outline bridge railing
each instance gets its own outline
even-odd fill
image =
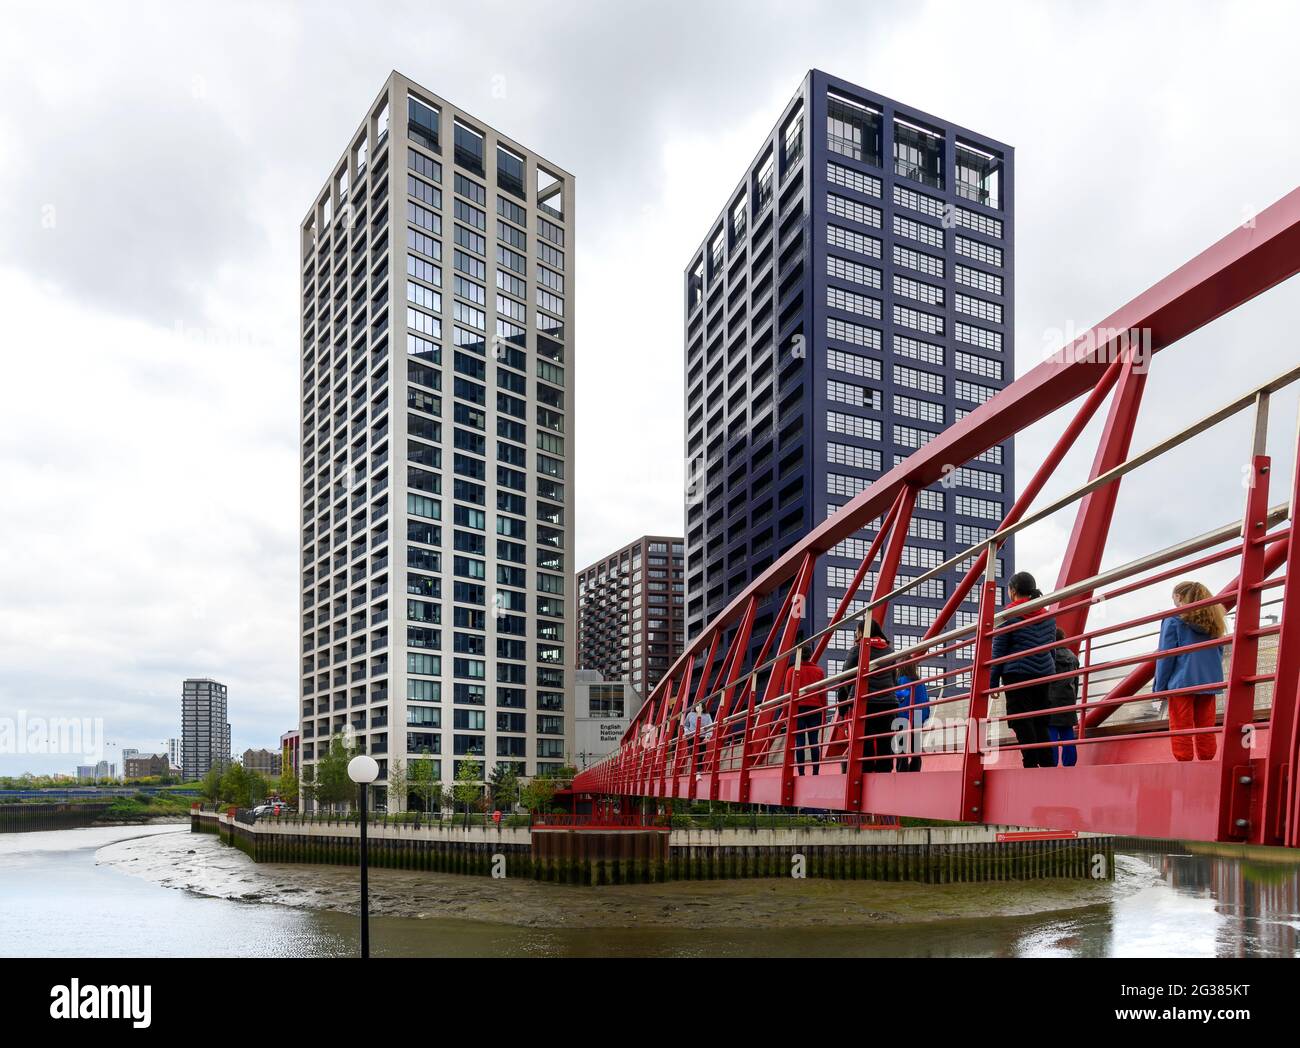
[[[882,622],[889,604],[957,568],[968,573],[953,598],[975,590],[978,612],[956,627],[944,628],[962,601],[951,599],[924,639],[881,657],[862,639],[856,669],[836,672],[800,691],[786,689],[787,668],[802,666],[806,594],[817,556],[807,553],[753,667],[743,669],[755,605],[750,603],[723,655],[721,629],[676,673],[665,678],[614,754],[579,778],[578,788],[613,793],[750,800],[749,786],[756,776],[780,775],[779,802],[794,803],[797,777],[838,774],[844,781],[839,807],[855,812],[862,805],[865,774],[933,769],[932,754],[949,755],[937,768],[962,771],[953,784],[952,815],[979,813],[986,766],[1006,767],[1006,755],[1018,753],[1028,767],[1038,751],[1051,750],[1055,764],[1066,746],[1086,763],[1129,763],[1138,751],[1118,749],[1117,743],[1141,743],[1143,760],[1170,759],[1174,739],[1213,736],[1221,768],[1222,837],[1242,836],[1252,825],[1240,802],[1229,803],[1234,785],[1266,772],[1254,735],[1257,715],[1268,725],[1275,705],[1282,705],[1267,755],[1274,774],[1287,764],[1286,736],[1295,726],[1295,682],[1276,690],[1278,668],[1260,672],[1260,641],[1282,637],[1288,575],[1273,575],[1297,545],[1292,526],[1296,489],[1286,501],[1268,506],[1271,461],[1265,452],[1271,396],[1300,380],[1300,368],[1292,368],[1134,456],[1128,456],[1032,514],[1021,512],[981,543],[895,586],[893,576],[911,513],[903,494],[881,523],[853,583],[827,625],[806,638],[819,658],[835,633],[855,623]],[[1122,478],[1252,408],[1254,420],[1244,507],[1240,519],[1116,567],[1091,572],[1013,609],[1002,607],[994,578],[998,551],[1009,538],[1054,515],[1116,490]],[[1221,682],[1145,692],[1156,663],[1153,640],[1163,619],[1218,604],[1235,609],[1232,628],[1222,636],[1160,653],[1164,659],[1205,649],[1228,656]],[[1132,713],[1137,706],[1207,691],[1226,692],[1215,724],[1176,729]],[[991,687],[991,673],[1015,659],[1066,646],[1082,655],[1078,669]],[[1235,568],[1234,583],[1204,600],[1176,607],[1157,590],[1195,572]],[[1009,713],[1005,700],[1025,688],[1075,679],[1082,683],[1076,702]],[[1065,638],[999,658],[992,655],[994,639],[1047,618],[1063,624]],[[1015,740],[1020,721],[1056,714],[1072,717],[1079,726],[1073,738],[1026,743]],[[1263,819],[1290,843],[1297,839],[1286,824],[1294,803],[1283,782]],[[877,555],[881,558],[875,594],[856,611],[848,610]],[[894,682],[873,687],[872,678],[888,671],[908,674],[908,706],[900,711]],[[926,730],[927,710],[958,710],[957,724]],[[684,730],[691,709],[714,710],[713,724]],[[1108,609],[1140,605],[1146,609],[1112,621]],[[1282,608],[1277,622],[1261,622],[1264,607]],[[1087,628],[1089,612],[1108,611],[1098,626]],[[939,696],[913,702],[921,687]],[[1267,702],[1255,702],[1266,686],[1273,689]],[[1163,756],[1151,741],[1165,739]],[[1101,728],[1108,717],[1124,724]]]

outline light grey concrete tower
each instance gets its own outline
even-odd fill
[[[507,761],[524,777],[561,766],[573,749],[572,683],[565,652],[573,633],[572,559],[573,453],[573,176],[394,71],[336,163],[301,226],[302,482],[301,758],[305,780],[334,736],[346,736],[381,765],[373,803],[405,806],[407,798],[389,795],[389,765],[431,759],[441,782],[451,782],[463,760],[474,760],[484,776]]]

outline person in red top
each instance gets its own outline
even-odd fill
[[[811,760],[813,775],[819,775],[820,755],[819,741],[827,702],[826,690],[815,686],[826,677],[825,671],[813,660],[813,644],[809,641],[801,644],[796,665],[790,665],[785,678],[785,693],[800,692],[795,701],[796,725],[795,754],[798,765],[798,774],[803,776],[805,759]]]

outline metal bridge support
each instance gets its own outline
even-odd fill
[[[1120,487],[1118,479],[1085,496],[1080,506],[1056,587],[1061,589],[1093,576],[1099,571]],[[1125,352],[1124,361],[1090,475],[1090,481],[1124,463],[1129,453],[1133,431],[1145,387],[1146,371],[1138,371],[1137,355],[1131,344]],[[1081,603],[1058,616],[1057,624],[1069,638],[1086,631],[1088,604]]]
[[[1297,520],[1297,510],[1300,505],[1300,433],[1299,429],[1295,444],[1297,454],[1291,489],[1290,530],[1282,545],[1286,554],[1287,572],[1282,588],[1281,626],[1277,637],[1278,651],[1270,721],[1269,744],[1262,781],[1262,811],[1251,840],[1262,844],[1300,847],[1300,777],[1295,773],[1300,765],[1300,598],[1300,571],[1294,567],[1300,562],[1300,524]]]
[[[1269,397],[1261,393],[1256,402],[1255,435],[1242,528],[1242,541],[1234,633],[1227,677],[1227,692],[1223,717],[1219,811],[1219,840],[1245,840],[1252,836],[1252,798],[1258,795],[1256,787],[1254,709],[1258,664],[1261,587],[1264,578],[1265,537],[1268,527],[1270,458],[1265,454]]]

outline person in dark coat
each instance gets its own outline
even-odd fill
[[[1073,709],[1051,713],[1048,717],[1048,738],[1055,743],[1071,743],[1075,738],[1077,715]],[[1048,689],[1049,706],[1053,708],[1076,705],[1078,701],[1080,681],[1078,675],[1050,682]],[[1060,674],[1079,670],[1079,659],[1069,647],[1062,644],[1053,650],[1054,674]],[[1077,746],[1068,744],[1050,749],[1051,764],[1070,767],[1077,763]],[[1065,633],[1057,627],[1056,638],[1060,643],[1065,640]]]
[[[870,638],[868,642],[868,669],[865,683],[866,699],[864,734],[878,737],[865,739],[863,772],[882,772],[890,770],[893,762],[893,736],[895,716],[884,716],[897,713],[898,705],[894,693],[897,687],[897,671],[893,666],[875,667],[876,662],[892,652],[892,647],[884,630],[874,619],[870,619]],[[855,641],[843,667],[844,671],[854,670],[858,667],[864,623],[860,620],[855,625]],[[851,683],[845,687],[845,698],[840,700],[843,710],[841,717],[848,717],[856,685]]]
[[[1002,624],[1003,630],[993,636],[991,653],[994,660],[1014,656],[991,667],[990,687],[993,692],[1003,687],[1007,716],[1049,709],[1048,683],[1038,683],[1039,679],[1051,675],[1056,667],[1051,648],[1057,635],[1054,617],[1036,612],[1032,621],[1018,628],[1006,628],[1031,616],[1010,614]],[[1043,744],[1049,741],[1048,716],[1026,716],[1009,721],[1019,745],[1036,747],[1021,750],[1023,767],[1052,767],[1051,749]],[[1043,596],[1029,572],[1017,572],[1007,584],[1008,612],[1018,605]]]

